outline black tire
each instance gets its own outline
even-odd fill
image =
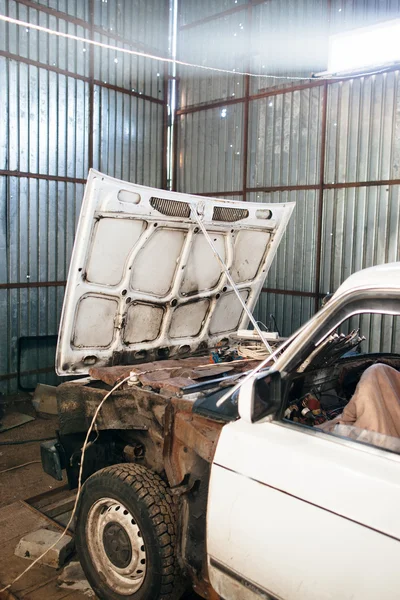
[[[87,479],[82,489],[77,512],[76,545],[81,565],[90,584],[97,595],[102,600],[178,600],[184,591],[183,580],[179,569],[176,552],[176,503],[164,481],[156,474],[140,465],[134,464],[121,464],[102,469]],[[96,503],[101,505],[103,498],[113,499],[123,505],[134,519],[140,531],[137,535],[142,536],[146,551],[146,571],[140,588],[133,593],[125,590],[118,594],[112,586],[115,569],[110,569],[110,573],[99,573],[93,561],[93,542],[87,539],[87,528],[88,516],[94,513]],[[104,533],[107,526],[97,536],[96,540],[101,538],[104,544]],[[100,509],[100,515],[109,510]],[[96,531],[101,531],[101,527],[97,526]]]

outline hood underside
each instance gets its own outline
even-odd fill
[[[87,374],[91,366],[106,366],[185,355],[213,347],[232,332],[247,327],[248,319],[224,272],[196,221],[194,210],[203,223],[249,309],[253,309],[295,203],[279,204],[243,203],[189,195],[130,184],[91,170],[88,178],[71,261],[60,327],[56,361],[58,375]]]

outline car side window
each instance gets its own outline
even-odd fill
[[[309,355],[290,376],[289,390],[281,414],[283,420],[300,426],[316,428],[320,431],[372,445],[400,454],[400,316],[363,312],[338,323],[338,327],[330,332],[318,345],[311,348]]]

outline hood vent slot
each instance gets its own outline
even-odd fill
[[[189,203],[155,197],[150,197],[150,205],[155,209],[164,215],[173,217],[186,218],[190,218],[190,207]]]
[[[219,206],[215,206],[213,212],[213,220],[218,221],[233,222],[241,220],[247,218],[249,215],[249,211],[245,209],[224,207]]]

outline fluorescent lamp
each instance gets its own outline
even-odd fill
[[[389,63],[393,63],[400,62],[400,19],[396,19],[377,24],[369,27],[365,27],[330,36],[328,68],[329,73],[336,73],[346,71],[357,71],[385,65]]]

